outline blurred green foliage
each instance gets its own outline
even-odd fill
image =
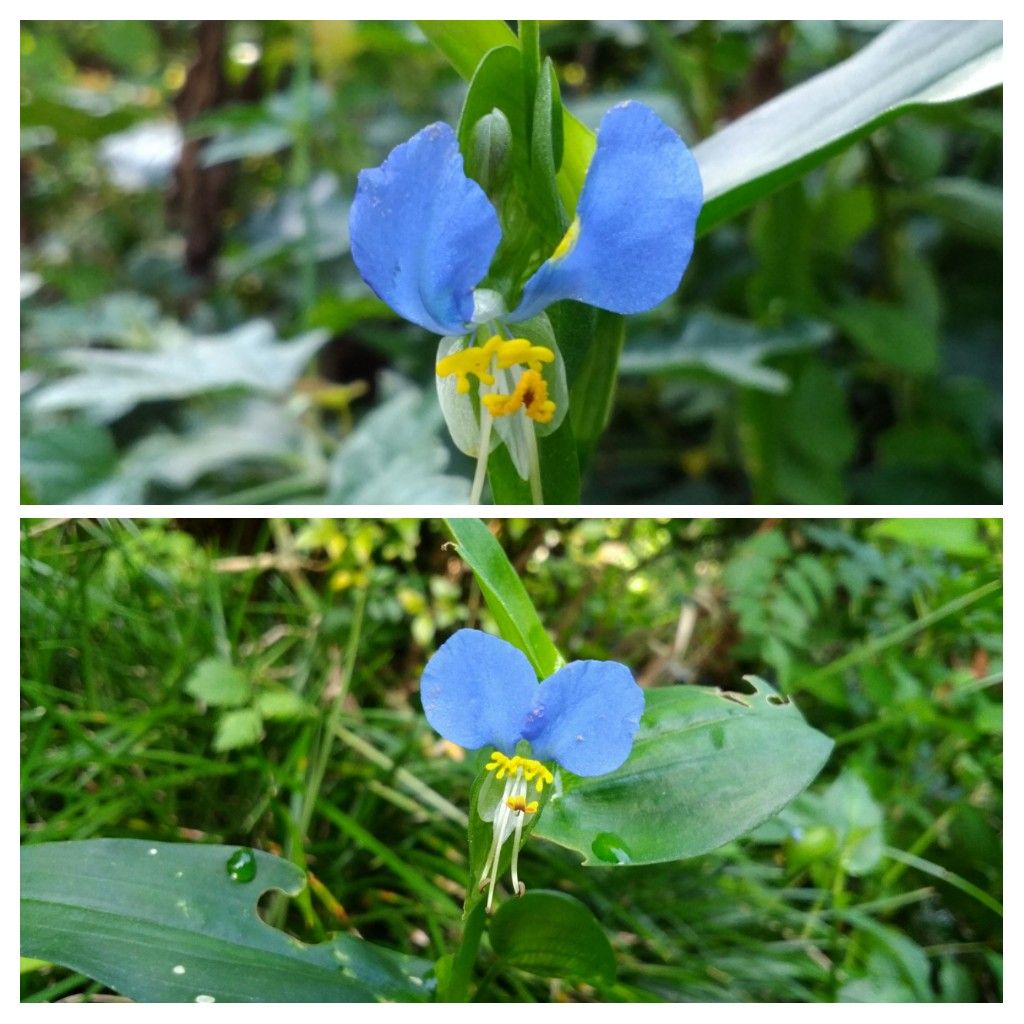
[[[28,501],[453,501],[467,496],[470,464],[444,437],[433,388],[434,340],[391,314],[363,285],[348,254],[347,213],[357,174],[432,119],[455,123],[466,86],[415,26],[405,23],[24,22],[21,31],[23,497]],[[583,495],[586,501],[983,502],[1001,499],[1002,93],[991,92],[903,116],[702,237],[678,296],[630,324],[613,418],[595,453]],[[877,34],[880,24],[856,22],[551,22],[541,32],[567,109],[593,128],[606,108],[625,98],[642,99],[692,143],[860,49]]]
[[[530,887],[572,893],[594,912],[614,946],[619,978],[594,986],[542,980],[500,964],[485,947],[481,998],[531,1000],[1000,1000],[1002,959],[1002,528],[999,520],[591,520],[508,520],[492,524],[552,638],[567,657],[622,660],[645,687],[696,683],[743,691],[742,674],[756,671],[796,699],[809,722],[837,742],[831,760],[810,790],[750,836],[694,860],[628,869],[581,868],[575,854],[536,838],[523,851]],[[467,873],[465,825],[473,767],[461,750],[437,738],[420,713],[417,682],[427,657],[459,626],[495,627],[478,587],[439,522],[407,520],[177,520],[23,521],[21,552],[22,660],[22,838],[25,843],[107,836],[249,845],[282,854],[312,873],[311,887],[292,903],[273,896],[264,907],[267,919],[312,942],[337,929],[432,961],[452,950]],[[95,994],[100,986],[65,970],[28,965],[22,997],[39,1002]]]

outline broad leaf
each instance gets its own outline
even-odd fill
[[[750,112],[694,148],[704,185],[705,203],[697,228],[701,234],[785,183],[796,178],[886,122],[913,108],[962,99],[1001,83],[1002,25],[996,21],[907,21],[889,27],[854,56]]]
[[[312,947],[262,922],[255,906],[261,895],[272,888],[294,896],[305,887],[304,873],[291,863],[256,850],[252,861],[234,869],[240,880],[256,869],[249,881],[233,881],[226,866],[238,847],[158,843],[120,838],[31,845],[21,852],[21,948],[23,955],[40,958],[79,971],[139,1002],[324,1002],[422,999],[430,987],[427,977],[430,964],[342,935]]]
[[[493,950],[505,964],[545,977],[576,979],[599,984],[613,982],[615,974],[615,960],[613,950],[603,929],[589,909],[575,897],[557,891],[533,890],[520,898],[507,900],[499,907],[490,924],[489,935]]]
[[[203,703],[212,706],[235,707],[245,704],[249,701],[252,690],[250,681],[244,672],[225,659],[217,657],[211,657],[205,659],[197,665],[184,685],[187,693]]]
[[[95,418],[115,419],[142,402],[177,399],[236,388],[261,394],[280,395],[292,386],[310,359],[328,339],[327,331],[314,331],[285,343],[277,341],[271,323],[256,319],[221,336],[191,337],[182,331],[164,350],[149,352],[112,351],[96,349],[74,349],[63,354],[59,361],[77,372],[43,387],[29,396],[28,403],[35,412],[51,412],[78,409],[88,410]]]
[[[545,631],[518,575],[499,544],[483,522],[472,519],[447,519],[446,524],[456,543],[459,553],[472,570],[504,639],[518,647],[528,658],[540,678],[547,678],[561,663],[561,657]]]
[[[354,504],[366,503],[397,504],[464,503],[469,497],[469,483],[465,479],[447,474],[450,453],[436,434],[442,415],[432,395],[426,398],[421,390],[402,382],[395,386],[391,396],[365,416],[354,430],[337,448],[328,471],[327,501]]]
[[[37,431],[22,438],[21,449],[22,474],[33,490],[35,499],[42,504],[66,502],[73,499],[115,470],[117,455],[112,435],[106,428],[97,424],[79,423],[58,425]]]
[[[683,376],[723,380],[741,386],[773,393],[783,393],[789,390],[790,380],[784,373],[766,364],[766,360],[783,353],[819,347],[831,340],[831,332],[825,324],[809,321],[796,322],[783,328],[762,328],[752,323],[712,312],[698,312],[689,319],[681,335],[674,339],[651,336],[639,338],[624,351],[620,364],[622,375]]]
[[[755,693],[724,695],[720,690],[680,685],[646,692],[646,708],[631,756],[619,770],[601,777],[583,778],[563,775],[562,790],[553,794],[536,828],[537,834],[584,854],[584,864],[638,865],[698,856],[744,834],[777,812],[811,782],[823,766],[833,745],[830,739],[809,726],[794,705],[754,677],[747,677]]]

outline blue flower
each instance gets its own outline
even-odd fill
[[[702,203],[702,186],[696,162],[684,142],[645,104],[627,101],[611,109],[601,121],[595,152],[584,183],[574,222],[553,254],[526,283],[519,306],[506,318],[511,323],[528,319],[557,300],[573,299],[616,313],[636,313],[652,308],[676,289],[692,253],[696,222]],[[395,148],[379,168],[361,171],[350,215],[351,252],[361,275],[374,292],[404,318],[440,335],[465,335],[475,329],[474,288],[485,277],[501,237],[497,214],[481,187],[465,175],[455,132],[445,123],[435,123]]]
[[[554,762],[576,775],[595,776],[614,771],[628,758],[644,707],[643,693],[628,668],[618,663],[587,660],[570,663],[539,684],[528,660],[518,649],[498,638],[476,630],[461,629],[442,645],[428,663],[421,679],[421,697],[427,721],[445,738],[469,749],[493,748],[487,768],[495,781],[505,780],[502,792],[493,787],[489,798],[482,792],[479,809],[482,817],[493,823],[493,840],[480,882],[489,886],[488,908],[492,900],[502,845],[514,833],[512,864],[513,889],[520,891],[517,862],[524,820],[539,809],[539,800],[526,800],[531,782],[539,796],[555,780],[549,764]]]
[[[548,347],[550,359],[519,359],[506,344],[534,338],[543,325],[517,331],[508,325],[526,325],[557,300],[572,299],[615,313],[632,314],[652,308],[676,289],[692,253],[697,218],[702,204],[702,186],[696,162],[683,141],[645,104],[630,102],[617,105],[604,116],[574,218],[562,241],[525,283],[514,310],[507,312],[512,296],[477,287],[486,276],[502,236],[498,215],[482,188],[466,175],[455,132],[445,123],[432,124],[395,148],[379,168],[361,171],[350,215],[351,251],[357,267],[370,288],[402,317],[448,339],[439,350],[438,375],[454,378],[449,405],[460,395],[469,409],[470,377],[475,377],[481,402],[471,410],[480,420],[479,431],[459,432],[445,412],[457,444],[468,454],[486,456],[490,447],[489,422],[513,415],[528,431],[551,432],[564,417],[564,371],[556,346]],[[486,331],[485,345],[473,345],[468,336]]]

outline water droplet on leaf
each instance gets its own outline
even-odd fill
[[[618,835],[607,832],[597,834],[592,844],[592,851],[595,857],[604,862],[614,864],[628,864],[632,862],[630,854],[623,840]]]
[[[226,869],[229,877],[235,882],[244,883],[250,882],[255,878],[257,870],[255,855],[250,848],[244,847],[235,851],[228,859],[226,863]]]

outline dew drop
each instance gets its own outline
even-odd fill
[[[177,975],[181,975],[185,974],[185,966],[178,964],[180,965],[175,965],[172,969],[173,973]]]
[[[229,877],[234,881],[240,883],[246,883],[251,881],[256,877],[257,865],[254,853],[250,848],[244,847],[235,851],[228,859],[226,863],[226,870]]]
[[[216,1001],[214,996],[207,994],[200,994],[195,997],[194,1001],[197,1003],[213,1003]]]
[[[631,864],[631,857],[629,851],[621,837],[610,832],[602,832],[597,835],[592,844],[593,855],[605,863],[618,864]]]

